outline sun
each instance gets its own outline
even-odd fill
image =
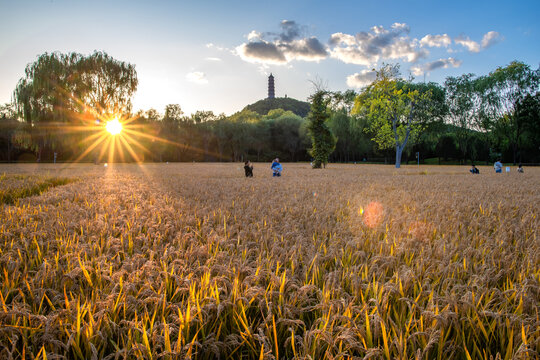
[[[114,118],[114,119],[107,122],[106,126],[106,130],[112,135],[118,135],[122,130],[122,125],[117,118]]]
[[[81,140],[81,144],[85,144],[86,148],[73,162],[78,162],[86,158],[92,158],[95,163],[99,163],[103,158],[107,159],[107,166],[117,161],[123,162],[133,160],[138,163],[144,162],[145,156],[153,159],[154,153],[146,147],[145,143],[149,141],[153,142],[156,141],[184,148],[185,144],[180,144],[170,140],[161,138],[157,135],[153,135],[155,129],[147,124],[141,123],[137,123],[140,118],[140,115],[130,116],[124,116],[124,114],[118,113],[100,116],[94,109],[87,108],[89,116],[83,116],[81,119],[84,125],[72,127],[68,130],[73,132],[82,131],[87,131],[92,133]],[[126,159],[126,153],[131,157]],[[203,151],[198,149],[192,148],[196,151]],[[139,154],[134,150],[139,149]],[[218,153],[214,156],[220,156]]]

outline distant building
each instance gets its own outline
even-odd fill
[[[270,76],[268,78],[268,98],[270,99],[274,99],[275,97],[274,79],[273,75],[271,73]]]

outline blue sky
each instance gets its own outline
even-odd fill
[[[540,62],[540,28],[538,24],[540,1],[388,1],[239,1],[67,1],[53,0],[31,1],[0,0],[0,104],[10,101],[12,92],[26,65],[34,61],[40,53],[58,51],[88,54],[100,49],[117,59],[135,64],[139,80],[138,90],[133,99],[135,110],[154,108],[162,113],[166,104],[179,104],[187,114],[203,109],[229,114],[267,96],[267,76],[272,71],[276,80],[276,97],[286,96],[305,100],[313,90],[311,82],[320,79],[329,90],[357,89],[373,79],[371,70],[384,63],[400,63],[403,76],[414,75],[417,81],[435,81],[443,84],[445,77],[471,73],[483,75],[514,60],[522,61],[537,69]]]

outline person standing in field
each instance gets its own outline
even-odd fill
[[[502,168],[503,166],[500,160],[501,159],[497,159],[497,160],[494,164],[494,169],[496,173],[502,173]]]
[[[245,169],[245,176],[248,177],[253,177],[253,166],[249,160],[245,162],[244,171]]]
[[[283,170],[283,168],[279,161],[279,158],[275,158],[272,163],[271,168],[273,172],[273,177],[280,177]]]

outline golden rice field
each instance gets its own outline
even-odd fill
[[[104,165],[0,165],[0,194],[12,200],[0,203],[0,359],[519,359],[539,359],[540,353],[540,168],[525,168],[525,173],[494,174],[491,167],[480,167],[481,175],[470,175],[467,167],[406,166],[398,171],[389,165],[331,165],[325,170],[311,170],[307,164],[286,164],[283,178],[271,178],[269,164],[255,164],[254,179],[244,178],[241,164],[132,164]],[[34,188],[37,183],[49,183],[36,191],[18,191]]]

